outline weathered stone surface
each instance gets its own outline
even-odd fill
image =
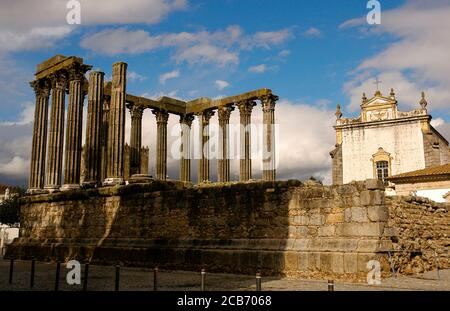
[[[365,181],[365,185],[368,191],[369,190],[384,190],[385,188],[385,187],[382,181],[378,179],[368,179]]]
[[[389,217],[389,211],[387,207],[385,206],[369,206],[367,209],[368,216],[369,220],[374,222],[383,221],[387,221]]]
[[[351,220],[354,222],[368,222],[367,212],[367,208],[365,207],[354,207],[350,209],[351,211]]]
[[[423,210],[419,204],[388,200],[388,204],[396,206],[389,215],[389,223],[381,220],[384,213],[383,206],[353,207],[353,197],[359,197],[366,189],[358,183],[337,187],[307,186],[285,182],[265,182],[231,183],[220,185],[193,186],[188,183],[154,180],[149,183],[72,191],[62,193],[29,196],[22,199],[22,220],[21,236],[8,251],[8,255],[23,258],[36,253],[42,254],[43,259],[69,258],[74,254],[102,262],[122,261],[134,265],[156,264],[173,268],[198,269],[203,263],[217,271],[252,273],[259,268],[267,274],[298,272],[362,273],[367,271],[365,266],[370,259],[377,258],[383,261],[387,251],[395,247],[387,236],[400,229],[393,239],[398,238],[397,246],[406,249],[420,248],[429,251],[443,249],[439,260],[442,265],[448,264],[443,255],[449,234],[448,211],[439,206],[433,207],[433,212],[427,211],[431,204],[422,202],[427,209]],[[425,252],[412,262],[403,256],[399,262],[402,271],[415,271],[423,256],[429,264],[434,255]],[[351,218],[356,207],[371,213],[366,222],[357,222],[362,217]],[[330,224],[326,221],[335,218],[337,214],[346,215],[345,222]],[[422,264],[420,269],[430,269]],[[346,206],[345,210],[334,205]],[[417,232],[416,224],[423,231]]]

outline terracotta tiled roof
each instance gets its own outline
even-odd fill
[[[444,164],[446,165],[437,166],[424,169],[405,173],[389,177],[388,180],[401,179],[407,178],[424,177],[430,177],[446,175],[450,175],[450,164]]]

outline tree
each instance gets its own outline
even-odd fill
[[[5,224],[9,226],[17,226],[20,222],[20,209],[19,198],[23,196],[26,192],[22,189],[17,189],[13,195],[9,198],[0,203],[0,223]]]

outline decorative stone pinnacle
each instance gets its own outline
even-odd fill
[[[395,99],[395,93],[393,88],[391,88],[391,90],[390,95],[392,99]]]
[[[341,107],[338,103],[335,115],[337,119],[337,120],[341,119],[343,114],[342,115],[341,108]]]
[[[364,91],[362,98],[362,102],[364,105],[367,101],[367,98],[365,93]]]
[[[422,109],[426,109],[427,105],[428,105],[428,103],[425,97],[425,93],[426,92],[422,91],[421,96],[420,107],[421,105]]]

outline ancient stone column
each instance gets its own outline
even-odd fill
[[[106,95],[104,95],[103,109],[102,120],[101,145],[101,176],[100,180],[105,180],[107,175],[108,159],[108,148],[109,116],[109,112],[111,97]]]
[[[35,91],[36,101],[33,132],[32,145],[29,182],[28,187],[28,192],[31,193],[35,192],[43,188],[44,184],[47,138],[48,116],[48,104],[51,84],[48,80],[38,80],[30,83],[34,90]]]
[[[50,122],[48,136],[48,143],[46,173],[46,180],[44,188],[51,192],[59,190],[61,183],[62,167],[64,140],[64,130],[65,108],[65,95],[67,84],[67,72],[60,71],[53,75],[51,79],[52,81],[52,103],[50,115]]]
[[[191,181],[191,157],[190,138],[190,134],[192,123],[194,119],[194,115],[190,114],[180,116],[181,134],[181,145],[180,150],[181,154],[180,167],[180,181],[187,182]]]
[[[126,78],[127,64],[122,62],[118,62],[113,65],[111,93],[111,99],[109,115],[108,150],[108,156],[107,177],[104,183],[106,185],[122,184],[124,181],[124,157],[125,127],[125,113],[126,108],[125,104],[126,96]]]
[[[253,107],[257,104],[252,100],[246,100],[237,103],[240,113],[240,127],[241,125],[240,134],[240,181],[247,181],[251,179],[251,173],[252,169],[251,156],[251,115]]]
[[[92,186],[100,185],[102,180],[101,175],[101,171],[102,147],[101,143],[102,139],[103,121],[104,89],[104,72],[94,71],[89,74],[88,102],[87,121],[86,127],[85,176],[84,184]]]
[[[157,123],[157,145],[156,168],[156,178],[160,180],[167,180],[167,126],[169,115],[167,111],[154,109],[152,112],[156,117]]]
[[[85,81],[84,75],[86,71],[90,69],[90,66],[77,66],[69,70],[69,95],[66,131],[64,174],[64,183],[61,189],[63,190],[67,190],[79,188],[80,184],[81,163],[82,145],[82,131],[83,109],[84,98],[86,94],[83,88]]]
[[[209,128],[210,118],[216,113],[212,110],[204,110],[199,116],[200,145],[201,151],[201,157],[199,161],[198,170],[198,183],[206,182],[210,181],[209,160]]]
[[[219,147],[218,172],[218,182],[226,182],[230,181],[230,170],[229,147],[228,130],[229,126],[229,122],[231,113],[235,108],[231,106],[223,106],[218,108],[219,132]]]
[[[131,117],[131,122],[130,145],[130,176],[136,174],[140,174],[141,159],[140,152],[141,154],[142,138],[142,118],[144,109],[141,107],[133,104],[129,104],[128,107],[130,111]]]
[[[263,180],[272,181],[276,180],[275,155],[275,135],[274,131],[275,121],[274,113],[276,101],[278,100],[278,97],[273,95],[269,95],[261,98],[262,107],[263,111],[263,173]]]

